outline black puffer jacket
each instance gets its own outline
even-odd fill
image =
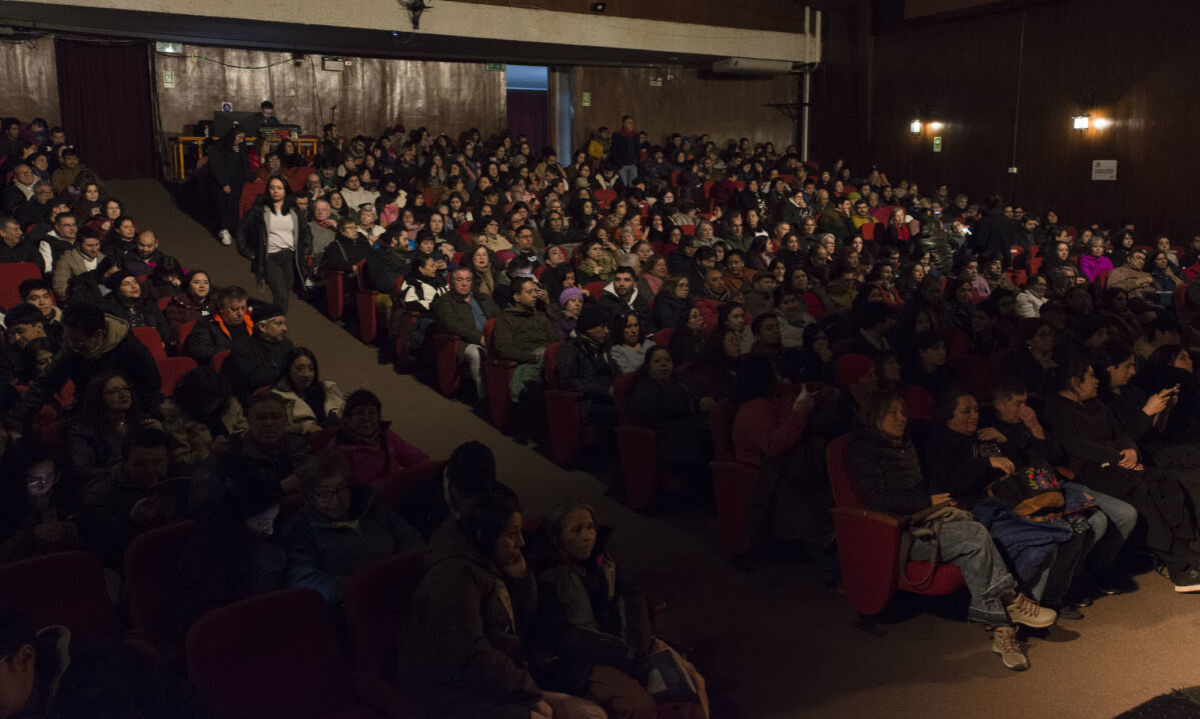
[[[847,469],[865,507],[869,509],[905,515],[914,513],[930,505],[930,492],[921,471],[919,457],[910,439],[894,440],[878,431],[861,425],[852,430],[847,450]]]

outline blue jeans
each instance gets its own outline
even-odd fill
[[[996,626],[1012,625],[1002,598],[1014,589],[1016,584],[994,544],[986,527],[976,521],[956,521],[941,525],[939,535],[941,561],[959,567],[970,594],[968,620]],[[915,561],[929,561],[933,555],[932,542],[917,540],[913,542],[910,558]]]
[[[623,184],[625,191],[632,187],[633,183],[636,178],[639,170],[635,164],[630,165],[624,165],[619,168],[618,174]]]
[[[1094,498],[1094,502],[1100,511],[1092,513],[1087,522],[1092,528],[1095,539],[1087,559],[1089,563],[1098,568],[1104,568],[1112,563],[1125,540],[1132,534],[1138,519],[1138,514],[1135,508],[1125,501],[1097,492],[1091,488],[1083,487]],[[1110,526],[1117,528],[1115,532],[1109,531]]]

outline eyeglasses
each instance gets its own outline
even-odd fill
[[[104,390],[104,394],[107,396],[114,396],[123,394],[127,394],[131,393],[131,388],[127,386],[123,386],[121,387],[116,387]]]
[[[54,484],[57,479],[57,472],[52,472],[45,475],[29,475],[26,479],[26,486],[30,489],[40,489],[48,487]]]
[[[350,492],[349,485],[343,485],[336,489],[317,490],[313,494],[314,498],[321,503],[327,503]]]

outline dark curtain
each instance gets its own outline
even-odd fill
[[[508,90],[506,95],[507,103],[507,126],[514,137],[520,134],[525,134],[535,155],[540,156],[548,141],[549,109],[549,93],[545,91]]]
[[[78,148],[83,162],[104,180],[156,177],[150,69],[146,42],[117,41],[115,45],[105,41],[88,42],[55,38],[55,49],[62,125],[70,142]]]

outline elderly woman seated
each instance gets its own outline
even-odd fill
[[[656,702],[646,688],[650,670],[648,655],[669,649],[664,641],[655,639],[645,598],[629,575],[614,560],[606,548],[612,528],[598,526],[596,511],[588,504],[576,502],[555,506],[545,517],[545,553],[538,565],[539,610],[543,634],[558,657],[546,667],[544,682],[547,686],[590,698],[604,707],[613,718],[652,719],[657,715]],[[688,716],[706,716],[704,681],[690,664],[684,665],[697,687],[701,704],[692,706]]]
[[[421,535],[392,510],[378,501],[373,491],[367,487],[352,487],[353,470],[346,458],[336,452],[326,451],[314,457],[299,470],[299,477],[305,505],[291,523],[284,538],[290,564],[288,574],[291,585],[316,589],[333,605],[341,602],[346,578],[362,564],[423,546]]]
[[[928,561],[939,551],[941,560],[960,568],[970,596],[968,619],[985,624],[993,631],[992,650],[1001,656],[1006,667],[1016,670],[1028,669],[1029,662],[1016,636],[1016,624],[1039,628],[1052,626],[1058,617],[1054,611],[1038,605],[1019,592],[986,528],[974,520],[944,522],[937,531],[937,542],[924,538],[913,538],[909,560]],[[907,419],[904,401],[892,392],[875,392],[861,405],[859,416],[860,423],[851,434],[847,451],[847,468],[866,508],[921,519],[932,511],[957,504],[948,494],[934,494],[922,473],[917,453],[910,439],[906,437]]]

